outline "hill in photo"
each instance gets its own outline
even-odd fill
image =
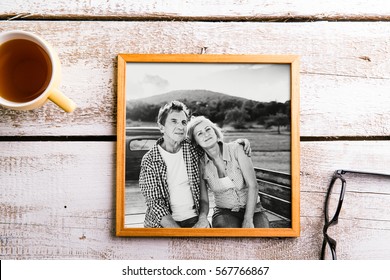
[[[199,89],[200,90],[178,90],[172,91],[162,94],[135,100],[127,101],[130,103],[144,103],[148,104],[159,105],[175,100],[177,100],[190,103],[194,102],[198,102],[205,103],[223,101],[223,100],[232,99],[243,101],[247,100],[247,99],[212,91]]]

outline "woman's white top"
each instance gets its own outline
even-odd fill
[[[203,178],[207,183],[208,187],[214,195],[216,207],[231,209],[233,211],[237,211],[242,208],[245,208],[248,200],[248,187],[246,183],[239,163],[237,154],[239,149],[242,149],[242,146],[234,142],[231,143],[222,143],[223,150],[222,155],[225,165],[226,177],[219,178],[217,168],[207,154],[205,154],[200,163],[200,167],[202,170]],[[257,198],[258,203],[256,204],[255,212],[261,211],[262,209],[259,198]],[[253,169],[253,164],[249,166]]]

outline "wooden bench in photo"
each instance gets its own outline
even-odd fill
[[[286,173],[279,172],[265,169],[255,168],[256,176],[259,188],[259,194],[262,206],[266,209],[271,228],[287,228],[291,227],[291,175]]]

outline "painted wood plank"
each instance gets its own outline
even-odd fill
[[[128,256],[137,259],[148,259],[157,252],[159,257],[168,258],[168,242],[163,240],[121,239],[114,236],[115,223],[114,219],[115,167],[115,144],[110,142],[81,142],[77,143],[57,142],[0,142],[1,153],[0,160],[0,184],[1,188],[0,201],[0,234],[1,238],[0,255],[2,259],[118,259]]]
[[[377,173],[390,174],[390,141],[359,141],[354,142],[342,141],[338,142],[301,142],[301,196],[314,200],[309,204],[301,202],[301,212],[316,216],[321,215],[325,197],[333,172],[338,169],[352,170]],[[347,186],[345,198],[345,206],[343,203],[343,210],[345,213],[342,217],[346,219],[357,220],[376,220],[389,221],[390,213],[385,201],[389,199],[390,189],[390,176],[385,177],[377,176],[346,174]],[[322,201],[318,200],[319,196],[323,197]],[[382,200],[382,202],[378,202],[379,196]],[[311,209],[305,209],[310,205]],[[307,192],[308,196],[303,195]],[[316,202],[317,206],[313,207]]]
[[[0,194],[0,255],[2,259],[194,259],[318,259],[322,238],[323,215],[322,211],[327,187],[334,169],[343,168],[389,173],[390,141],[367,141],[341,142],[301,142],[301,237],[295,238],[128,238],[114,237],[115,181],[115,143],[108,142],[0,142],[0,185],[2,190]],[[347,179],[347,190],[339,224],[332,229],[332,235],[338,240],[338,252],[341,259],[390,259],[390,244],[381,241],[390,239],[390,210],[388,206],[390,202],[390,179],[381,177],[350,175]]]
[[[207,46],[207,52],[215,54],[284,54],[293,53],[301,56],[301,136],[345,136],[388,135],[390,116],[388,87],[390,87],[390,54],[389,50],[390,34],[390,22],[368,23],[207,23],[185,22],[98,22],[34,21],[32,22],[1,22],[0,31],[20,29],[34,32],[42,36],[57,49],[63,65],[63,78],[61,90],[77,103],[78,107],[74,113],[68,114],[61,112],[54,104],[48,104],[39,109],[23,112],[0,108],[0,132],[2,136],[25,135],[115,135],[116,117],[116,57],[118,53],[199,53],[202,47]]]
[[[390,12],[390,8],[386,0],[365,1],[359,0],[350,1],[346,4],[333,1],[316,1],[315,5],[308,5],[306,0],[284,1],[277,1],[269,0],[263,1],[249,0],[243,1],[239,0],[217,1],[210,0],[190,1],[172,0],[168,2],[161,0],[128,1],[124,0],[112,0],[108,1],[102,0],[88,1],[78,0],[72,1],[60,0],[56,2],[12,0],[3,0],[0,9],[0,16],[9,19],[30,19],[49,18],[56,19],[77,18],[81,19],[88,18],[114,18],[122,20],[174,19],[205,20],[244,20],[248,21],[265,20],[277,20],[284,21],[297,19],[302,20],[381,20],[388,19]]]
[[[54,105],[48,104],[43,108],[28,112],[17,112],[0,108],[0,136],[29,135],[115,135],[116,111],[116,54],[120,52],[137,53],[199,53],[202,47],[207,47],[207,53],[222,54],[226,53],[301,54],[301,136],[389,136],[389,108],[389,22],[336,22],[264,23],[255,21],[324,20],[387,20],[390,13],[387,1],[354,1],[347,5],[320,0],[314,5],[307,5],[307,1],[222,1],[201,0],[195,3],[151,1],[99,1],[19,1],[3,0],[0,7],[0,19],[23,19],[32,21],[2,21],[0,31],[15,29],[29,30],[42,35],[56,47],[63,62],[64,70],[62,90],[79,104],[79,110],[70,115],[60,112]],[[302,233],[300,238],[212,238],[118,238],[114,236],[115,182],[115,142],[0,142],[0,255],[1,259],[253,259],[318,259],[322,240],[323,215],[322,211],[327,186],[334,170],[340,168],[389,173],[389,141],[341,142],[301,142],[301,217]],[[389,205],[389,181],[384,177],[349,175],[345,201],[338,225],[332,229],[332,235],[338,242],[338,255],[340,259],[390,259],[390,245],[383,240],[390,240]],[[59,20],[70,19],[135,20],[135,22],[34,21],[42,18]],[[254,22],[142,22],[163,19],[219,21],[241,20]]]

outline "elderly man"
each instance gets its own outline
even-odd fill
[[[146,200],[147,208],[144,223],[145,227],[158,228],[166,228],[189,227],[202,228],[209,227],[207,216],[208,208],[202,206],[199,184],[199,159],[203,152],[192,145],[186,136],[187,130],[187,126],[190,116],[189,111],[185,105],[178,101],[173,101],[160,108],[157,122],[161,132],[162,136],[151,149],[142,159],[139,182],[141,190]]]

